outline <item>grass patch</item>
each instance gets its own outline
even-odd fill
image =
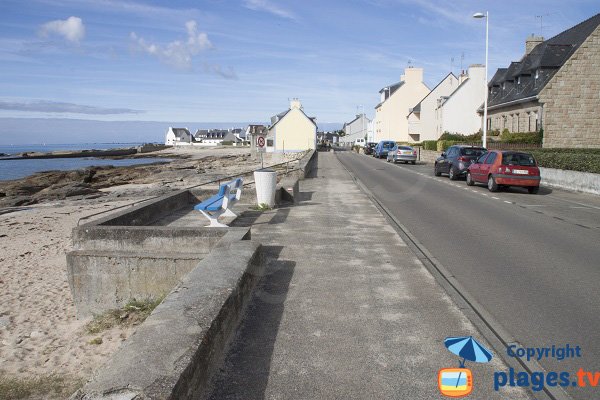
[[[94,335],[112,328],[116,326],[128,327],[137,325],[143,322],[150,314],[163,300],[164,296],[154,299],[148,299],[140,301],[133,299],[128,302],[123,308],[117,309],[109,310],[99,315],[94,316],[93,320],[84,326],[86,333]],[[93,340],[100,339],[100,343],[89,343],[92,344],[101,344],[101,338],[97,338]]]
[[[42,376],[27,378],[20,378],[10,377],[0,374],[0,399],[7,400],[34,399],[63,399],[67,398],[79,388],[86,382],[83,378],[73,378],[65,376],[56,375]]]
[[[270,210],[271,208],[268,204],[264,203],[260,203],[262,204],[254,205],[256,206],[252,207],[253,210],[262,211]]]

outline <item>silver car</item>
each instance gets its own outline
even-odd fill
[[[417,159],[417,153],[415,149],[410,146],[401,145],[397,145],[390,149],[387,156],[387,161],[395,163],[399,161],[406,163],[410,163],[415,164]]]

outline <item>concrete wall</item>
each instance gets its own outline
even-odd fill
[[[430,90],[422,81],[423,71],[421,68],[406,68],[403,80],[404,84],[397,89],[392,95],[377,108],[374,120],[374,133],[375,143],[384,140],[407,141],[412,141],[408,134],[408,115],[411,109],[422,99],[428,94]]]
[[[540,102],[544,104],[544,147],[571,147],[582,148],[587,147],[600,148],[600,115],[598,111],[600,107],[600,67],[600,26],[594,31],[555,75],[540,93]]]
[[[470,66],[468,70],[468,77],[448,99],[441,108],[441,113],[437,113],[440,120],[436,122],[441,128],[441,132],[448,132],[469,135],[475,133],[482,127],[481,122],[481,118],[477,113],[477,109],[484,103],[485,87],[485,66]]]
[[[574,171],[553,169],[549,168],[540,168],[541,182],[542,185],[550,186],[570,190],[578,191],[600,195],[600,174],[588,173]]]
[[[183,280],[163,301],[136,331],[121,347],[106,364],[97,371],[91,381],[71,396],[71,400],[158,399],[185,400],[203,398],[203,394],[217,366],[222,362],[227,344],[238,326],[253,289],[264,270],[264,262],[260,245],[250,241],[243,241],[231,246],[221,246],[216,248],[189,273]]]

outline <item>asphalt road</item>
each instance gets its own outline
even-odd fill
[[[559,361],[554,358],[544,358],[538,361],[546,371],[570,372],[572,381],[580,367],[592,372],[600,371],[600,238],[600,197],[544,188],[536,195],[529,195],[526,190],[514,189],[491,193],[483,186],[468,187],[464,180],[454,182],[445,177],[434,177],[432,164],[395,165],[368,156],[347,152],[339,152],[339,159],[394,215],[459,281],[470,294],[519,342],[528,347],[581,346],[581,357],[569,358]],[[596,388],[568,387],[567,392],[575,399],[600,398],[600,382]]]

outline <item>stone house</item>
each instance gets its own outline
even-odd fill
[[[526,53],[520,61],[511,63],[508,68],[499,68],[488,84],[488,117],[486,122],[488,130],[502,130],[507,129],[511,132],[530,132],[544,129],[544,147],[600,147],[600,95],[600,13],[547,40],[533,36],[526,39]]]

